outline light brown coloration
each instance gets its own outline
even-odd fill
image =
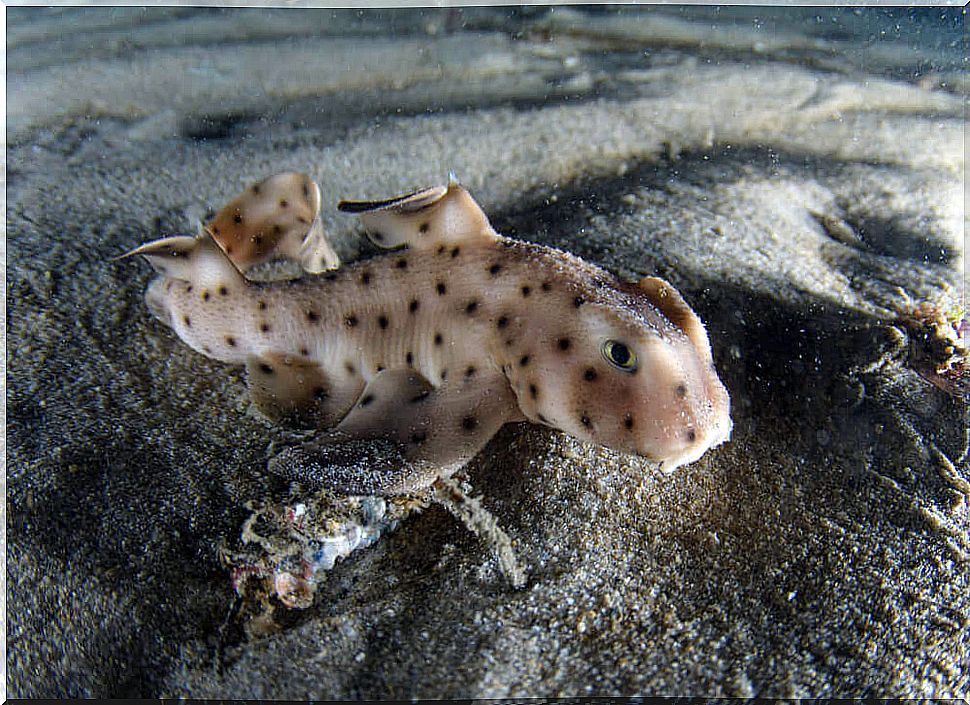
[[[208,237],[168,239],[137,248],[161,273],[146,293],[152,311],[194,349],[226,362],[247,365],[254,402],[272,418],[298,421],[322,429],[315,442],[285,451],[270,464],[274,471],[350,494],[398,494],[423,488],[466,464],[506,422],[528,420],[556,427],[576,437],[649,458],[671,468],[693,461],[730,436],[729,397],[714,370],[708,338],[701,322],[673,286],[652,276],[632,285],[566,252],[499,237],[467,191],[454,183],[383,202],[341,202],[342,211],[359,213],[376,244],[408,249],[346,266],[324,275],[276,283],[247,282]]]
[[[219,245],[236,266],[242,271],[278,256],[298,261],[306,272],[317,273],[339,266],[339,259],[327,240],[319,216],[321,199],[319,188],[307,175],[298,173],[280,173],[252,185],[229,203],[205,226],[205,230]]]

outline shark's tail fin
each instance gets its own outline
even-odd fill
[[[181,236],[165,238],[144,244],[124,254],[117,259],[138,255],[143,256],[159,274],[166,278],[181,280],[200,287],[217,287],[222,284],[237,283],[243,280],[243,276],[236,266],[207,233],[199,237]]]

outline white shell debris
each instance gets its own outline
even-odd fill
[[[342,497],[323,491],[306,500],[292,503],[251,502],[246,505],[253,512],[243,525],[239,549],[224,547],[222,557],[233,577],[233,587],[242,598],[254,597],[265,603],[274,596],[287,608],[304,609],[312,606],[314,594],[326,571],[331,570],[339,559],[345,558],[354,551],[371,545],[384,533],[393,529],[401,519],[428,506],[428,498],[407,496],[386,500],[380,497]]]

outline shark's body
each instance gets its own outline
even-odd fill
[[[694,460],[730,436],[729,396],[715,373],[705,328],[673,287],[654,277],[630,284],[563,251],[499,237],[468,193],[455,183],[384,202],[342,204],[342,209],[360,213],[374,243],[404,249],[294,281],[263,283],[246,280],[216,232],[197,238],[172,238],[138,248],[161,273],[146,293],[151,310],[195,350],[222,361],[247,366],[254,401],[269,417],[320,428],[316,442],[284,451],[272,464],[276,471],[353,494],[394,494],[417,490],[463,466],[506,422],[527,420],[559,428],[579,438],[641,455],[672,468]],[[314,190],[301,190],[313,215]],[[249,198],[265,198],[257,188]]]

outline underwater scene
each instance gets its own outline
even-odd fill
[[[16,698],[504,699],[618,696],[967,698],[970,693],[970,487],[965,145],[968,59],[963,7],[533,6],[372,9],[170,7],[8,7],[6,11],[6,695]]]

